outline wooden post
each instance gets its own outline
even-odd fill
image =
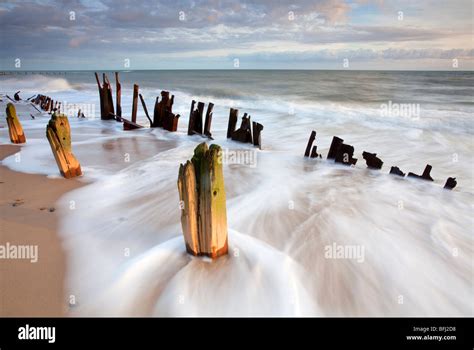
[[[446,182],[444,186],[445,190],[446,189],[452,190],[455,186],[456,188],[457,183],[456,179],[457,178],[449,177]]]
[[[430,181],[434,181],[430,174],[432,167],[431,165],[427,164],[422,175],[421,176],[413,173],[411,172],[408,173],[408,177],[413,177],[421,179]]]
[[[153,116],[153,127],[158,127],[163,125],[160,125],[160,113],[159,109],[160,107],[159,102],[159,98],[157,95],[155,102]]]
[[[18,117],[17,116],[15,107],[13,103],[8,103],[6,109],[6,118],[9,130],[9,134],[11,142],[17,144],[26,143],[26,138],[23,131],[22,126]]]
[[[195,111],[194,127],[194,131],[200,134],[202,134],[203,130],[203,121],[204,103],[202,102],[198,102],[197,111]]]
[[[137,113],[137,107],[139,90],[139,86],[136,84],[134,84],[133,91],[132,110],[131,122],[136,123]]]
[[[214,105],[213,103],[209,103],[208,106],[206,115],[205,119],[204,130],[204,135],[212,139],[212,135],[210,130],[212,121],[212,113]]]
[[[104,119],[105,117],[104,106],[103,89],[100,82],[99,77],[97,72],[94,72],[95,76],[98,87],[100,103],[101,119]]]
[[[357,159],[353,158],[354,148],[353,146],[343,143],[343,140],[338,137],[334,136],[326,159],[334,159],[335,162],[344,164],[345,165],[354,165],[357,163]]]
[[[375,169],[381,169],[383,164],[383,161],[375,155],[378,155],[375,153],[371,153],[364,151],[363,151],[362,155],[366,162],[367,167]]]
[[[232,135],[235,130],[238,119],[238,110],[236,109],[230,108],[229,121],[228,120],[227,138],[232,138]]]
[[[140,93],[139,95],[142,105],[143,108],[146,116],[148,119],[150,123],[150,127],[151,127],[153,123],[152,122],[152,121],[149,116],[145,101],[144,100],[142,95]]]
[[[310,155],[311,148],[316,136],[316,131],[313,130],[311,133],[310,137],[308,141],[304,156],[307,157],[311,156]]]
[[[120,121],[121,121],[122,114],[121,101],[121,85],[119,81],[119,73],[117,72],[115,72],[116,90],[116,104],[117,112],[116,110],[117,120]]]
[[[400,168],[396,166],[392,166],[390,172],[388,173],[395,175],[397,175],[403,177],[407,174],[403,173]]]
[[[46,128],[46,135],[57,163],[59,169],[62,175],[66,178],[70,178],[82,175],[80,164],[72,153],[71,144],[71,138],[70,127],[67,116],[54,113]]]
[[[195,117],[194,108],[196,101],[194,100],[192,100],[190,111],[190,114],[188,126],[188,135],[193,135],[194,133],[194,129]]]
[[[111,85],[109,80],[106,74],[104,72],[103,77],[104,83],[103,88],[104,94],[104,98],[106,102],[105,104],[106,108],[105,112],[106,114],[105,119],[115,119],[115,114],[113,101]]]
[[[232,140],[233,140],[245,143],[253,143],[252,141],[251,126],[251,120],[249,115],[247,118],[247,114],[246,112],[242,118],[242,120],[241,125],[239,129],[233,132],[232,136]]]
[[[198,201],[199,199],[197,190],[196,177],[194,166],[192,162],[188,160],[185,165],[181,164],[179,169],[178,182],[179,197],[181,201],[181,221],[186,248],[189,253],[196,256],[200,253],[199,245],[198,222]]]
[[[228,250],[226,206],[226,199],[221,157],[221,148],[217,145],[211,145],[209,149],[204,142],[196,147],[192,161],[180,166],[178,178],[178,188],[182,206],[181,215],[181,220],[187,251],[194,255],[204,255],[214,258],[227,254]]]
[[[342,139],[336,136],[334,136],[332,141],[330,147],[327,157],[327,159],[335,159],[339,148],[343,141]]]
[[[253,144],[261,149],[261,132],[263,129],[263,125],[259,123],[255,122],[252,122],[253,130]]]

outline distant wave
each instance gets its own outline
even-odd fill
[[[75,89],[67,80],[67,79],[55,76],[35,75],[30,75],[26,76],[20,76],[10,77],[6,79],[1,79],[2,90],[6,90],[5,92],[9,93],[13,91],[13,90],[17,91],[47,94],[53,92],[62,92]]]

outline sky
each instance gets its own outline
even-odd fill
[[[58,0],[8,1],[0,0],[0,70],[72,70],[197,69],[355,69],[378,70],[474,70],[473,21],[473,0],[397,0],[298,0],[294,1],[264,0],[221,1],[217,0],[170,0],[166,1],[150,0]]]

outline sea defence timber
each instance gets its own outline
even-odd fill
[[[71,135],[69,122],[67,116],[55,113],[51,118],[46,128],[46,135],[51,147],[54,156],[61,174],[64,178],[71,178],[82,175],[80,164],[72,153],[71,140]]]
[[[193,157],[184,164],[180,165],[178,177],[178,187],[181,210],[181,222],[187,253],[197,256],[207,256],[214,259],[228,253],[228,243],[226,201],[220,146],[213,144],[208,148],[207,143],[201,143],[195,148]]]
[[[344,144],[344,140],[334,135],[327,156],[327,160],[334,160],[334,162],[350,166],[357,164],[357,159],[353,158],[354,152],[354,147],[350,145]],[[378,170],[382,168],[384,162],[377,156],[377,153],[372,153],[363,151],[362,154],[368,168]],[[317,154],[317,146],[313,144],[316,138],[316,132],[314,129],[311,133],[304,153],[304,157],[311,158],[322,158],[321,154]],[[434,181],[430,174],[432,166],[427,164],[422,175],[418,175],[412,172],[408,173],[408,177],[430,181]],[[451,190],[456,187],[457,183],[456,178],[450,176],[446,181],[444,188],[445,189]],[[406,175],[398,166],[391,166],[389,174],[396,175],[396,176],[405,177]]]
[[[17,144],[21,144],[26,142],[26,138],[21,124],[19,119],[16,113],[15,107],[13,103],[8,103],[6,109],[6,118],[9,130],[9,134],[11,142]]]
[[[236,129],[238,118],[238,109],[230,108],[227,133],[227,138],[231,138],[232,140],[240,142],[253,144],[261,149],[262,145],[261,137],[261,133],[264,128],[262,124],[255,122],[251,122],[251,116],[245,113],[242,119],[240,127]]]

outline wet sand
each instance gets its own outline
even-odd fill
[[[57,230],[59,215],[55,203],[63,194],[83,185],[76,180],[50,179],[45,176],[26,174],[12,171],[0,165],[0,244],[4,245],[8,242],[12,245],[38,245],[38,261],[33,263],[25,259],[0,259],[0,316],[64,316],[68,310],[68,299],[65,295],[64,285],[66,268],[66,259]],[[0,160],[18,152],[21,146],[2,144],[0,148]]]

